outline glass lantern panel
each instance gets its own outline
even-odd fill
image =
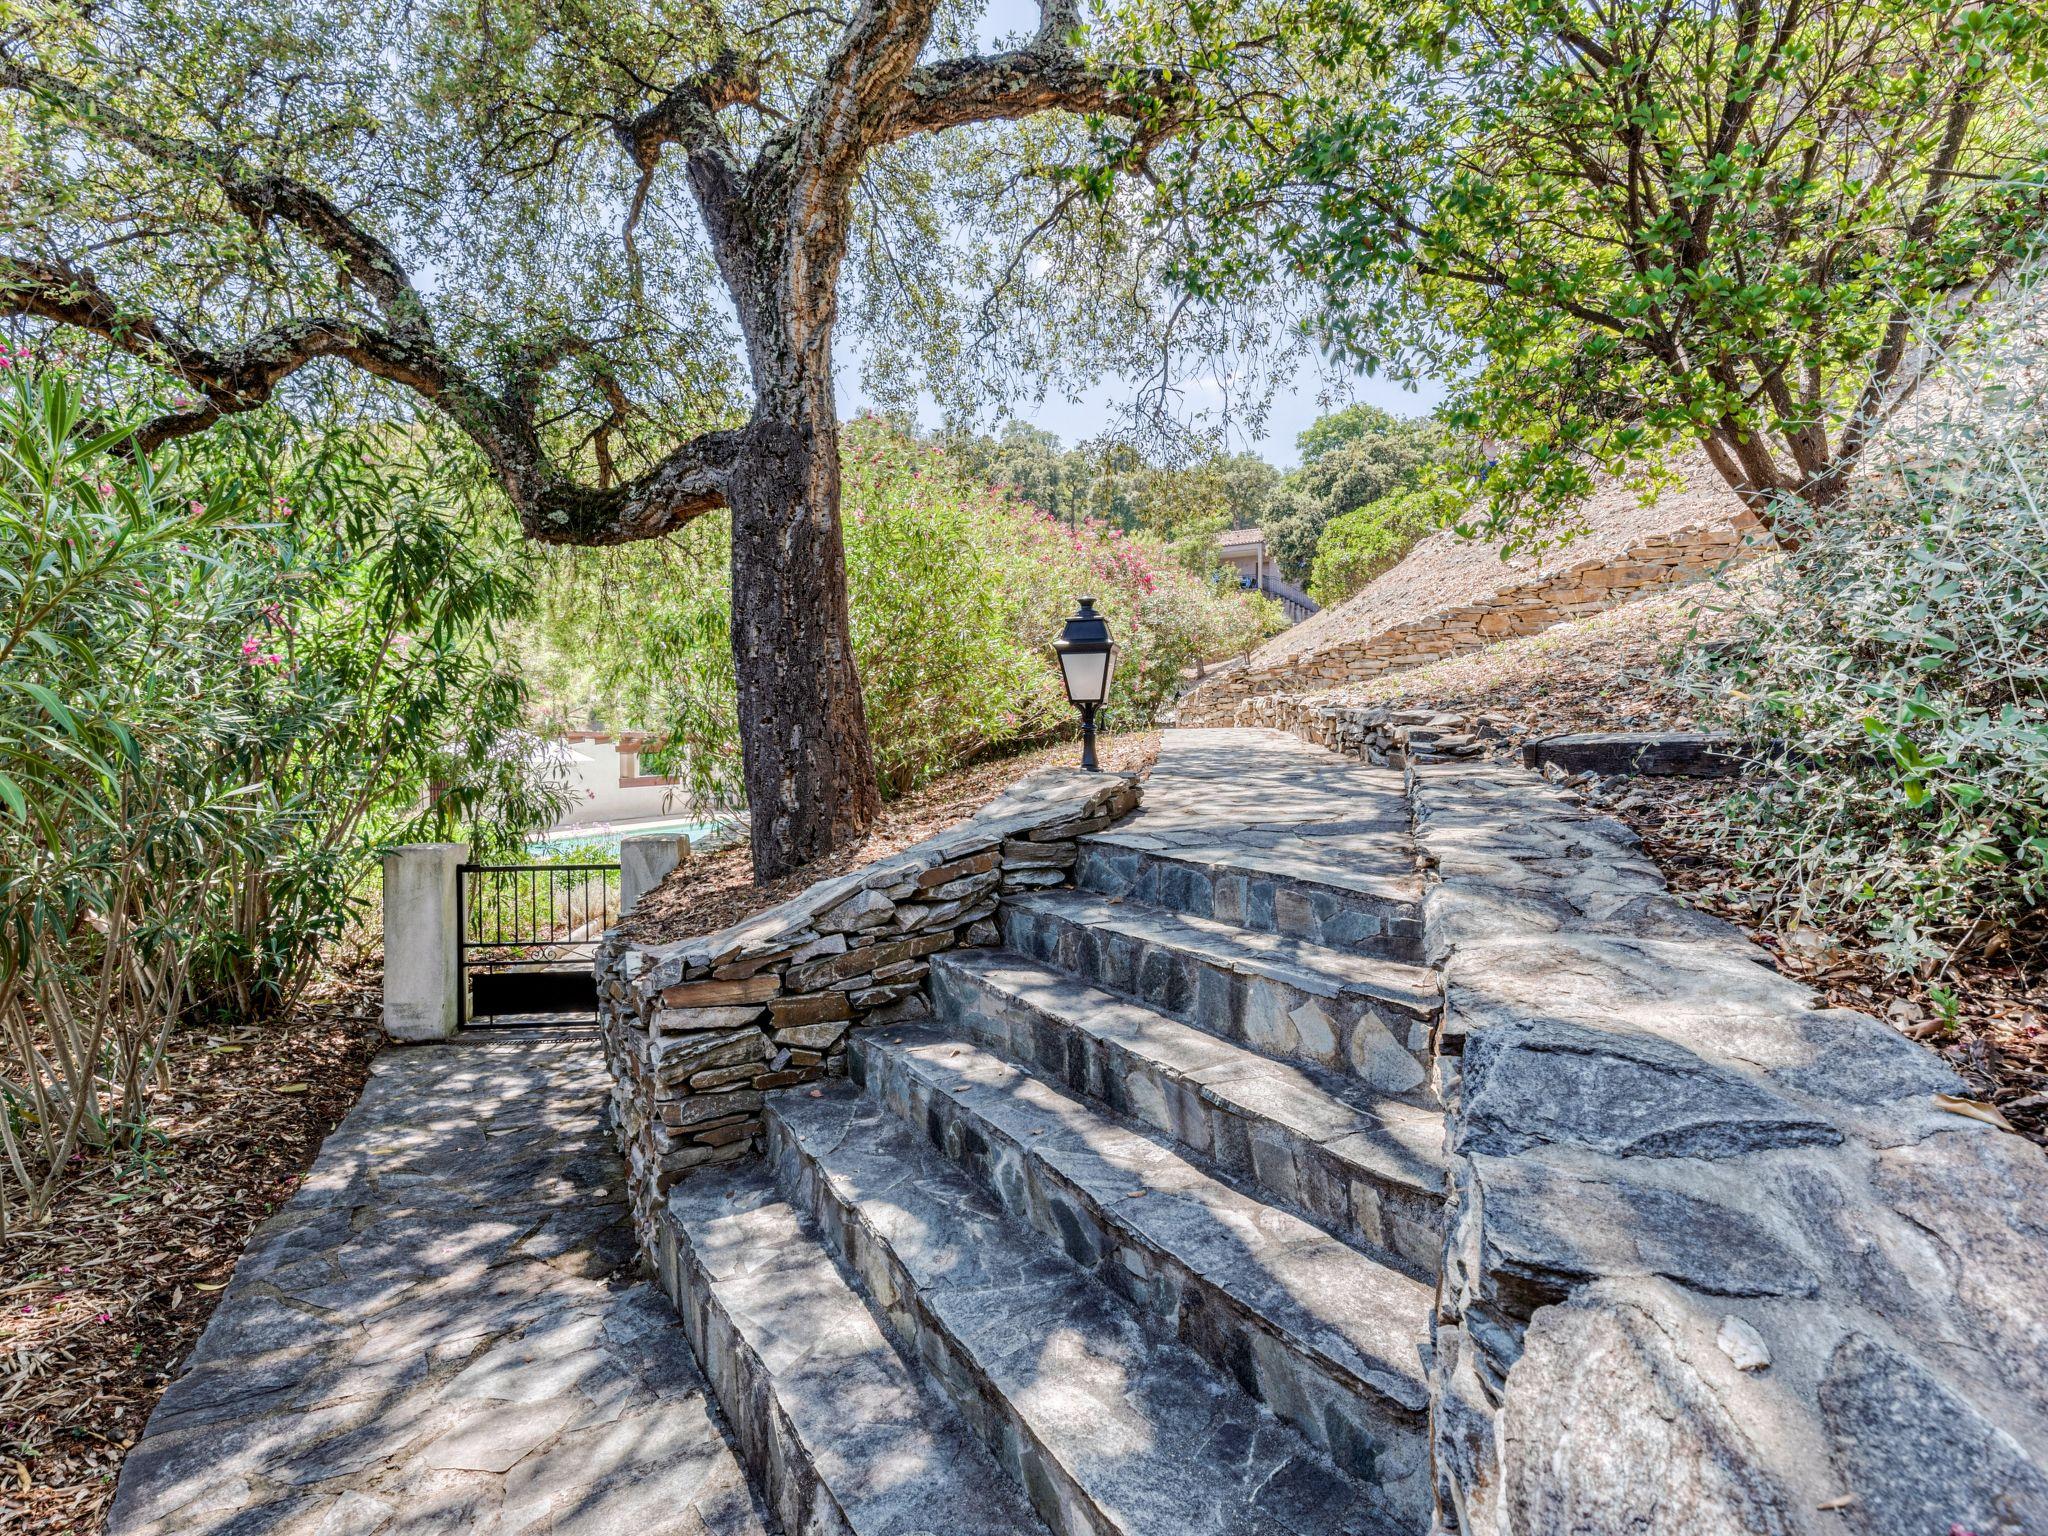
[[[1111,652],[1076,652],[1061,652],[1060,659],[1069,698],[1073,703],[1100,703],[1106,696],[1110,670]]]

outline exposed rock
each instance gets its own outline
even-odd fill
[[[817,917],[816,926],[824,933],[850,933],[886,924],[894,915],[895,903],[880,890],[864,889]]]
[[[1504,1529],[1525,1536],[1577,1536],[1581,1533],[1653,1532],[1659,1536],[1789,1536],[1808,1527],[1791,1492],[1771,1471],[1771,1447],[1759,1445],[1673,1346],[1658,1322],[1624,1301],[1588,1298],[1541,1312],[1529,1329],[1502,1416]]]
[[[779,976],[767,974],[744,979],[722,980],[708,979],[679,984],[665,988],[660,995],[662,1006],[672,1009],[701,1008],[743,1004],[764,1003],[777,994],[781,985]]]
[[[1771,1360],[1768,1346],[1760,1333],[1751,1325],[1735,1315],[1724,1317],[1716,1336],[1716,1344],[1740,1370],[1755,1371],[1767,1368]]]
[[[1721,778],[1740,776],[1753,753],[1733,735],[1693,731],[1658,732],[1589,732],[1555,735],[1525,742],[1521,754],[1526,767],[1540,770],[1554,765],[1566,774],[1670,776]]]
[[[1463,1070],[1463,1146],[1472,1153],[1507,1155],[1548,1143],[1568,1142],[1623,1157],[1726,1157],[1784,1147],[1839,1144],[1843,1135],[1829,1120],[1755,1084],[1747,1077],[1662,1039],[1539,1019],[1482,1031],[1468,1039]]]
[[[1939,1113],[1933,1095],[1957,1089],[1941,1061],[1864,1015],[1823,1008],[1731,932],[1680,914],[1633,843],[1576,800],[1521,769],[1414,769],[1410,779],[1420,853],[1433,872],[1423,921],[1429,951],[1446,965],[1443,1049],[1463,1053],[1445,1074],[1453,1188],[1432,1379],[1440,1529],[1466,1536],[1564,1536],[1584,1532],[1990,1533],[2040,1529],[2048,1429],[2048,1163],[2021,1138]],[[1719,1297],[1748,1298],[1738,1316]]]

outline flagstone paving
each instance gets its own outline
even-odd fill
[[[394,1049],[380,1057],[362,1099],[330,1137],[297,1196],[257,1233],[182,1375],[170,1386],[123,1469],[107,1536],[372,1536],[457,1531],[499,1536],[765,1536],[770,1529],[727,1442],[677,1319],[651,1283],[634,1277],[623,1169],[598,1120],[609,1084],[594,1040],[555,1035]]]

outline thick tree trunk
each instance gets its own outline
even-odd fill
[[[879,811],[879,793],[851,640],[841,527],[837,430],[828,383],[805,389],[764,391],[731,475],[733,647],[756,879],[765,880],[787,873],[864,832]]]

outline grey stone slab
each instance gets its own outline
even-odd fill
[[[1416,1528],[1417,1510],[1380,1489],[1352,1481],[1193,1351],[1148,1332],[1115,1294],[1056,1253],[922,1143],[910,1128],[846,1090],[827,1090],[824,1098],[783,1100],[769,1109],[770,1143],[780,1179],[821,1213],[822,1228],[888,1312],[892,1325],[934,1373],[1032,1494],[1040,1515],[1062,1533],[1237,1532],[1374,1532]]]
[[[1850,1335],[1834,1352],[1819,1387],[1819,1406],[1842,1485],[1858,1491],[1858,1527],[1879,1536],[1903,1536],[1948,1525],[1953,1532],[2048,1529],[2048,1475],[2030,1459],[2021,1444],[1911,1358],[1864,1335]]]
[[[1092,1246],[1095,1266],[1112,1266],[1113,1285],[1143,1264],[1174,1277],[1172,1288],[1145,1288],[1139,1298],[1160,1308],[1169,1330],[1179,1327],[1182,1311],[1235,1313],[1301,1358],[1301,1369],[1323,1373],[1357,1396],[1383,1398],[1391,1407],[1418,1414],[1425,1402],[1418,1352],[1426,1327],[1430,1289],[1275,1206],[1238,1191],[1200,1170],[1162,1142],[1117,1122],[1016,1066],[940,1030],[924,1030],[897,1040],[866,1039],[858,1044],[868,1091],[917,1124],[1024,1222],[1050,1221],[1049,1236],[1062,1237],[1061,1217],[1047,1217],[1057,1201],[1067,1222],[1081,1212],[1100,1235]]]
[[[1385,1001],[1422,1018],[1433,1008],[1438,990],[1434,975],[1425,967],[1389,961],[1315,944],[1283,934],[1247,929],[1235,924],[1138,904],[1115,902],[1082,892],[1052,892],[1021,898],[1010,905],[1066,923],[1121,934],[1176,950],[1223,969],[1280,980],[1308,994],[1322,996],[1357,995]]]
[[[1437,978],[1426,969],[1308,943],[1277,933],[1081,892],[1047,892],[1006,902],[1001,919],[1006,946],[1105,988],[1126,994],[1271,1056],[1352,1072],[1379,1091],[1427,1102],[1425,1062],[1438,1009]]]
[[[1464,1159],[1471,1199],[1462,1211],[1483,1211],[1483,1270],[1499,1285],[1505,1311],[1524,1319],[1534,1307],[1565,1296],[1576,1284],[1608,1276],[1656,1275],[1719,1296],[1812,1296],[1821,1281],[1796,1234],[1782,1216],[1705,1165],[1680,1161],[1583,1158],[1562,1149],[1542,1148],[1509,1158],[1472,1154]]]
[[[1023,1536],[1043,1528],[947,1405],[919,1385],[857,1293],[758,1167],[686,1180],[671,1196],[665,1215],[678,1250],[686,1320],[750,1464],[769,1492],[785,1530],[892,1536],[953,1529],[967,1513],[988,1536]]]
[[[672,1531],[681,1536],[766,1536],[770,1528],[705,1397],[681,1327],[647,1282],[608,1283],[632,1254],[619,1240],[627,1209],[625,1172],[594,1126],[608,1076],[588,1045],[465,1042],[385,1052],[361,1102],[332,1134],[300,1192],[253,1239],[200,1342],[123,1466],[108,1536],[388,1536],[408,1532]],[[640,1457],[623,1479],[614,1458],[588,1452],[608,1425],[660,1423],[662,1455]],[[506,1497],[522,1469],[548,1457],[545,1508]]]
[[[1840,1145],[1844,1136],[1830,1120],[1728,1066],[1704,1059],[1669,1040],[1542,1019],[1488,1029],[1471,1040],[1463,1057],[1459,1147],[1473,1153],[1508,1155],[1545,1143],[1567,1142],[1624,1157],[1724,1158],[1791,1147]]]
[[[1075,882],[1084,890],[1399,961],[1415,961],[1421,953],[1420,887],[1404,831],[1389,835],[1388,846],[1360,849],[1356,837],[1313,841],[1278,833],[1252,834],[1154,849],[1127,842],[1114,829],[1083,841]]]
[[[1009,1056],[1159,1132],[1327,1230],[1390,1251],[1416,1273],[1433,1273],[1441,1240],[1437,1227],[1444,1182],[1441,1114],[1377,1095],[1352,1076],[1276,1060],[1008,952],[978,952],[949,956],[933,973],[940,1018]],[[1390,1211],[1402,1217],[1398,1229],[1388,1225]]]

